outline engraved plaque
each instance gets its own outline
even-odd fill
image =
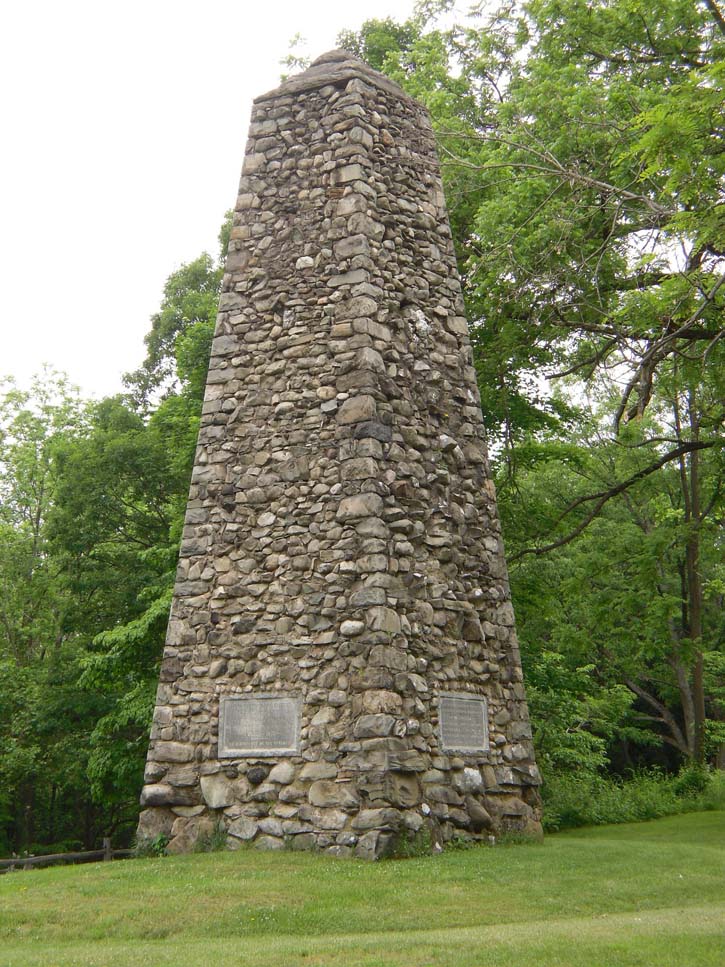
[[[299,753],[300,705],[298,697],[275,694],[246,694],[220,697],[219,745],[219,757],[268,756],[293,755]]]
[[[439,693],[439,730],[441,746],[444,751],[454,751],[470,753],[481,753],[489,750],[488,720],[487,703],[485,698],[468,693]]]

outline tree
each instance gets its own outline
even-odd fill
[[[102,709],[102,702],[78,688],[82,650],[75,636],[68,633],[67,616],[74,606],[63,563],[54,556],[48,536],[48,522],[56,505],[58,489],[57,456],[60,447],[88,433],[89,407],[63,377],[48,371],[25,392],[7,383],[0,404],[0,695],[0,744],[4,752],[0,761],[0,842],[10,849],[32,848],[36,842],[70,842],[92,844],[97,811],[84,784],[87,738]]]
[[[0,703],[0,848],[27,849],[45,843],[94,846],[102,834],[129,838],[135,823],[153,703],[193,459],[221,277],[221,264],[204,254],[168,279],[161,311],[153,318],[145,364],[128,378],[129,393],[91,404],[78,400],[61,377],[50,376],[24,393],[11,387],[0,404],[0,680],[3,693]],[[229,218],[219,234],[222,252],[228,241]]]
[[[85,405],[63,377],[48,371],[43,378],[36,378],[28,391],[20,391],[8,379],[0,405],[0,597],[0,628],[5,649],[16,661],[23,663],[43,654],[54,643],[59,644],[64,604],[55,586],[53,564],[48,561],[45,524],[55,496],[54,453],[59,441],[69,434],[83,434],[87,416]]]
[[[447,31],[419,30],[418,39],[386,54],[384,66],[415,95],[428,102],[438,131],[470,313],[475,323],[487,399],[496,385],[502,398],[511,397],[507,369],[531,374],[547,364],[549,375],[572,371],[587,379],[606,370],[625,382],[616,423],[643,415],[657,371],[668,360],[683,353],[715,371],[720,345],[725,214],[721,201],[723,162],[721,131],[723,37],[710,6],[668,1],[651,4],[539,0],[498,10],[483,26],[456,26]],[[504,404],[487,408],[501,424]],[[384,24],[362,30],[373,37]]]
[[[632,742],[652,746],[655,739],[673,748],[685,761],[696,760],[697,713],[696,702],[698,687],[707,704],[701,721],[708,732],[709,752],[714,755],[721,740],[716,680],[705,673],[701,687],[692,673],[697,651],[702,655],[703,669],[720,667],[722,656],[722,559],[718,523],[711,513],[701,516],[698,526],[702,596],[702,624],[698,650],[693,645],[687,572],[687,544],[693,527],[683,495],[679,467],[671,465],[610,502],[574,542],[566,542],[541,557],[521,556],[512,571],[512,585],[534,720],[542,714],[551,746],[552,696],[543,707],[538,693],[541,676],[558,705],[569,717],[555,747],[564,749],[582,729],[624,749],[626,762],[635,762],[627,748]],[[523,447],[516,477],[516,494],[504,489],[499,503],[511,558],[531,541],[531,521],[544,530],[553,529],[562,504],[601,481],[628,477],[649,459],[630,434],[630,446],[613,446],[601,437],[597,423],[593,421],[565,443],[533,443]],[[702,492],[712,499],[721,476],[720,455],[710,451],[700,467]],[[630,691],[630,703],[616,707],[624,687]],[[610,715],[603,720],[601,699],[605,699]],[[658,761],[673,764],[678,758],[667,755]],[[587,676],[574,680],[581,668],[587,669]],[[596,715],[585,712],[593,705]]]
[[[125,381],[134,402],[148,406],[153,402],[154,394],[184,391],[200,401],[203,396],[209,355],[216,317],[221,282],[231,229],[232,212],[228,211],[219,233],[219,258],[214,260],[206,251],[192,262],[183,265],[167,279],[160,311],[152,317],[151,328],[145,338],[147,356],[140,368],[126,376]]]
[[[59,476],[57,508],[49,524],[55,553],[68,563],[76,609],[72,616],[73,631],[84,639],[86,650],[79,685],[104,698],[107,708],[90,734],[87,773],[96,800],[116,807],[128,826],[135,823],[154,699],[192,468],[225,253],[231,227],[228,214],[220,232],[220,261],[205,254],[172,274],[166,283],[161,311],[154,316],[146,341],[148,356],[140,369],[126,377],[129,394],[103,400],[95,407],[89,433],[83,439],[71,441],[58,454]]]

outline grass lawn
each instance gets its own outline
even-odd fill
[[[289,967],[293,965],[363,967],[690,967],[722,967],[725,962],[725,812],[682,815],[641,824],[588,829],[548,836],[542,844],[485,847],[422,858],[373,864],[289,852],[265,853],[252,850],[139,860],[19,872],[0,877],[0,967],[211,967]]]

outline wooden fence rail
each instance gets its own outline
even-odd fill
[[[76,863],[106,861],[117,859],[127,858],[135,854],[133,849],[112,849],[108,838],[104,838],[102,849],[98,850],[29,856],[15,857],[0,860],[0,874],[9,872],[13,870],[29,869],[65,863]]]

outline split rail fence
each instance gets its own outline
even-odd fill
[[[110,838],[104,838],[102,848],[98,850],[29,856],[12,857],[0,860],[0,874],[16,870],[23,870],[67,863],[77,863],[106,861],[127,858],[134,854],[133,849],[112,849]]]

